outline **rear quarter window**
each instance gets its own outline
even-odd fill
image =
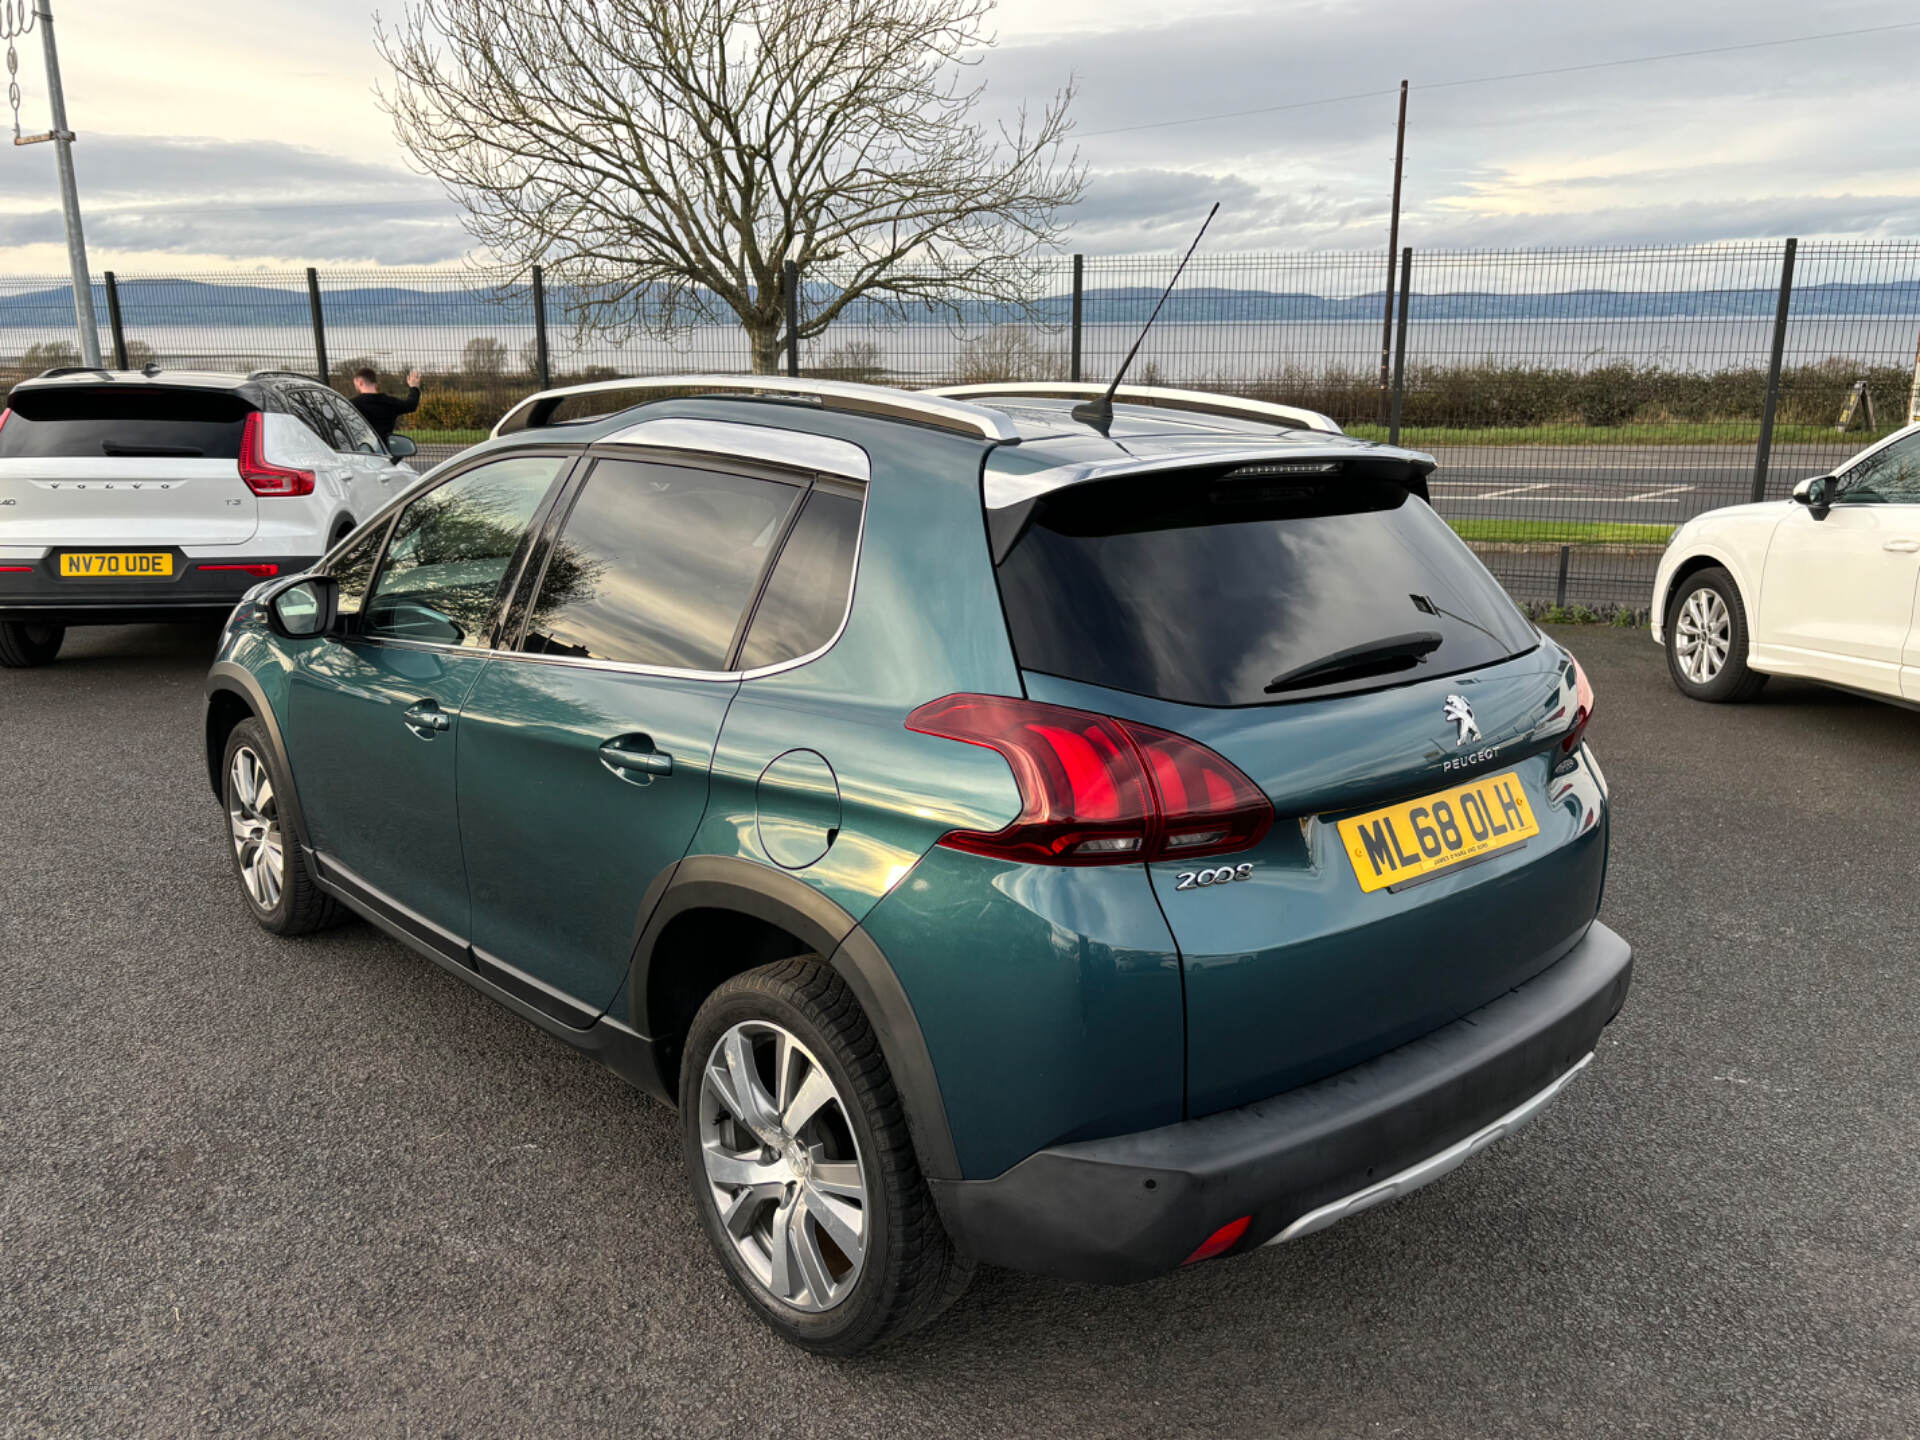
[[[1389,481],[1339,477],[1310,481],[1164,474],[1071,487],[1041,500],[997,571],[1016,656],[1023,668],[1171,701],[1215,707],[1275,703],[1368,689],[1477,668],[1534,648],[1537,634],[1488,572],[1424,501]],[[1325,682],[1268,690],[1274,681],[1339,655],[1411,636],[1439,639],[1418,660],[1408,655],[1373,665],[1371,672],[1329,671]]]
[[[256,407],[231,392],[158,387],[91,385],[18,389],[10,397],[6,422],[0,425],[0,459],[121,456],[161,456],[185,458],[237,458],[246,416]]]

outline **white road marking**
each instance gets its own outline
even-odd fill
[[[1677,485],[1649,491],[1625,497],[1624,503],[1647,503],[1657,500],[1661,497],[1692,493],[1695,487],[1690,485]]]

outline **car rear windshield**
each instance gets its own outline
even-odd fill
[[[1040,500],[997,572],[1016,655],[1023,668],[1166,700],[1209,706],[1267,704],[1382,687],[1483,666],[1533,648],[1538,635],[1498,585],[1425,501],[1389,481],[1341,477],[1313,481],[1161,474],[1071,487]]]
[[[10,412],[0,430],[0,458],[135,456],[232,459],[238,457],[245,417],[255,407],[237,394],[217,390],[97,385],[19,389],[8,400]]]

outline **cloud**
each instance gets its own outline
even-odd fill
[[[471,248],[457,211],[432,182],[403,170],[279,142],[89,134],[76,149],[76,169],[88,241],[96,249],[328,263],[433,264],[455,259]],[[0,168],[0,246],[59,242],[64,236],[51,156],[42,151],[34,164]]]

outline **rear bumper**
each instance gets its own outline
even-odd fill
[[[289,576],[310,569],[321,557],[256,555],[191,556],[174,546],[137,547],[144,552],[168,552],[174,557],[172,577],[138,580],[60,578],[59,556],[66,547],[56,547],[36,561],[0,561],[0,566],[31,565],[32,570],[22,573],[0,569],[0,619],[71,625],[128,623],[158,619],[186,619],[223,614],[231,610],[242,594],[268,577],[243,569],[209,567],[277,566],[277,576]]]
[[[1174,1270],[1220,1227],[1248,1215],[1252,1220],[1226,1254],[1306,1233],[1433,1179],[1530,1117],[1586,1058],[1624,1000],[1631,977],[1631,950],[1620,937],[1598,923],[1549,969],[1479,1010],[1421,1039],[1320,1082],[1250,1105],[1158,1129],[1042,1150],[990,1181],[932,1181],[940,1211],[957,1246],[979,1261],[1087,1281],[1126,1284]]]

